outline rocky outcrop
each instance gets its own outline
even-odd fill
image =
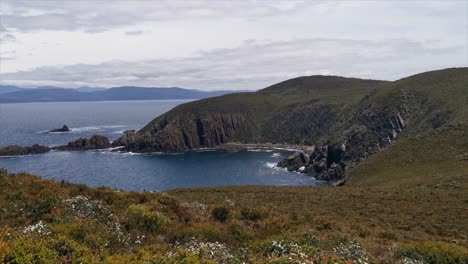
[[[72,131],[67,127],[69,126],[65,125],[61,128],[58,129],[54,129],[47,132],[51,133],[55,133],[66,132]]]
[[[60,150],[83,150],[102,149],[111,147],[111,145],[107,137],[99,135],[93,135],[90,139],[84,138],[80,138],[74,141],[68,143],[67,145],[56,147],[53,149]]]
[[[341,144],[330,144],[315,148],[311,151],[299,152],[292,155],[278,163],[276,166],[286,168],[290,171],[299,171],[302,173],[313,176],[317,179],[332,182],[338,185],[343,184],[347,178],[347,170],[353,167],[359,162],[366,159],[371,155],[381,150],[396,141],[398,137],[406,128],[409,111],[404,103],[391,113],[384,111],[376,111],[372,109],[368,109],[358,113],[354,119],[352,119],[350,127],[343,133],[344,137]]]
[[[344,144],[338,144],[334,145],[328,145],[324,147],[316,148],[311,148],[308,150],[297,152],[276,164],[278,167],[285,168],[289,171],[297,171],[314,177],[319,180],[323,180],[336,183],[339,183],[343,181],[346,175],[346,164],[342,161],[346,149]]]
[[[207,116],[192,119],[186,118],[178,118],[170,120],[164,119],[138,132],[133,131],[126,131],[123,136],[113,142],[113,146],[124,146],[126,151],[141,152],[156,152],[160,151],[171,152],[198,148],[213,147],[227,142],[231,140],[237,135],[245,131],[246,121],[246,116],[242,114],[211,114]]]
[[[367,110],[361,113],[355,118],[350,121],[351,125],[343,133],[347,146],[347,150],[343,158],[351,168],[352,167],[359,162],[366,159],[371,155],[385,148],[395,142],[399,136],[405,129],[407,126],[407,121],[410,112],[405,104],[400,104],[393,112],[380,110],[378,111],[372,110]]]
[[[35,144],[37,145],[30,146],[26,146],[26,147],[22,146],[12,145],[4,147],[0,147],[0,156],[13,156],[24,155],[39,154],[49,152],[51,149],[49,147]]]
[[[52,150],[64,151],[71,150],[85,150],[102,149],[112,147],[107,137],[99,135],[95,135],[88,139],[84,138],[80,138],[65,145],[55,147],[51,147],[39,145],[36,144],[32,146],[23,146],[13,145],[4,147],[0,147],[0,156],[14,156],[21,155],[40,154],[48,152]]]
[[[294,154],[290,155],[285,159],[279,162],[277,166],[280,167],[285,168],[289,171],[297,171],[303,169],[304,166],[307,165],[310,159],[309,155],[303,152],[295,152]]]

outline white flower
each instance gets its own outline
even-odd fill
[[[34,233],[41,235],[46,235],[46,236],[51,234],[51,232],[47,229],[45,224],[41,221],[39,221],[39,222],[33,225],[28,226],[23,229],[23,233],[25,234]]]

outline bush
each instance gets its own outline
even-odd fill
[[[53,244],[52,247],[56,253],[59,257],[57,258],[64,260],[73,260],[77,262],[80,262],[81,258],[86,254],[84,253],[88,253],[86,249],[74,241],[69,239],[65,237],[60,236]]]
[[[212,214],[213,218],[218,221],[223,222],[227,221],[229,218],[230,211],[229,208],[223,207],[217,207],[213,209]]]
[[[247,235],[242,228],[238,225],[237,225],[234,224],[229,226],[227,232],[228,230],[229,235],[233,238],[238,241],[244,241],[247,237]]]
[[[7,176],[8,174],[7,170],[2,168],[0,168],[0,177],[3,176]]]
[[[241,211],[241,220],[245,220],[256,221],[261,220],[263,217],[262,213],[258,210],[256,209],[242,208]]]
[[[58,204],[58,200],[53,197],[45,196],[31,201],[25,205],[23,211],[26,212],[28,217],[31,221],[32,222],[36,222],[41,220],[45,220],[46,218],[50,213],[53,208]]]
[[[468,263],[468,249],[454,244],[450,244],[441,242],[419,242],[417,243],[405,244],[400,247],[400,252],[402,256],[422,261],[429,264],[457,264]]]
[[[198,226],[195,233],[197,237],[200,237],[204,239],[202,240],[214,242],[219,241],[227,241],[227,236],[225,232],[224,232],[219,228],[214,225],[207,223]]]
[[[169,221],[169,219],[160,213],[152,210],[148,207],[144,205],[138,204],[136,205],[130,205],[126,212],[127,219],[127,223],[130,228],[134,228],[138,230],[155,234],[159,233],[165,229]]]
[[[10,249],[6,251],[3,261],[6,263],[38,263],[51,264],[56,263],[57,255],[54,251],[50,248],[45,239],[39,239],[35,237],[21,237],[12,241]]]

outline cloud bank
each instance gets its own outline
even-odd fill
[[[134,85],[139,86],[179,86],[209,90],[216,89],[259,89],[280,81],[298,76],[320,74],[391,80],[429,70],[468,65],[468,1],[441,1],[327,1],[291,0],[263,1],[247,0],[243,1],[167,0],[154,1],[144,0],[91,0],[69,1],[43,0],[1,0],[0,6],[0,83],[24,86],[56,85],[65,87]]]
[[[283,80],[299,76],[321,74],[380,79],[396,79],[413,73],[451,66],[463,66],[465,60],[456,56],[457,50],[463,52],[464,46],[440,48],[432,43],[410,42],[403,40],[370,41],[329,39],[300,39],[293,41],[271,42],[249,41],[237,48],[223,49],[200,53],[195,56],[168,60],[122,61],[117,60],[98,64],[82,64],[36,68],[32,70],[0,74],[1,79],[8,83],[20,85],[53,85],[78,87],[83,86],[117,86],[122,85],[155,86],[178,86],[211,89],[258,89]],[[454,64],[435,63],[438,61],[452,61]]]

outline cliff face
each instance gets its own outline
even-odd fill
[[[128,131],[120,138],[113,143],[115,146],[124,145],[128,151],[141,152],[178,151],[197,148],[212,147],[231,141],[237,136],[247,132],[248,122],[248,115],[235,113],[229,114],[213,114],[202,117],[185,118],[183,117],[170,120],[166,119],[154,123],[154,125],[148,126],[143,130],[138,132],[132,131]]]

